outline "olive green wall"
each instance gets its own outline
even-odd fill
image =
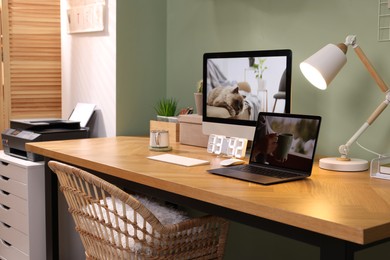
[[[390,74],[387,70],[390,66],[390,42],[377,42],[378,1],[356,0],[176,0],[117,0],[117,135],[148,135],[149,120],[155,117],[153,106],[160,97],[165,96],[179,98],[181,107],[194,106],[193,94],[196,82],[202,78],[202,56],[204,52],[288,48],[293,51],[292,112],[299,113],[317,114],[323,116],[323,121],[317,154],[326,155],[337,155],[337,146],[346,142],[384,98],[382,94],[362,65],[353,51],[349,50],[347,64],[327,91],[320,91],[310,86],[299,71],[299,63],[310,55],[329,42],[335,43],[342,42],[348,34],[356,34],[360,45],[385,81],[390,84]],[[239,224],[232,223],[225,259],[318,259],[319,252],[316,248]],[[389,108],[360,139],[360,143],[380,153],[390,153],[390,145],[387,136],[390,131],[389,116]],[[363,251],[357,254],[357,259],[387,259],[386,245]],[[375,157],[353,144],[351,155],[370,160]]]
[[[167,95],[179,98],[182,106],[193,104],[193,94],[196,82],[202,77],[202,56],[203,52],[220,51],[287,48],[293,50],[292,113],[302,113],[317,114],[323,117],[318,154],[329,155],[337,155],[338,145],[345,143],[384,99],[384,96],[364,68],[352,49],[349,50],[347,64],[327,91],[320,91],[311,86],[303,77],[299,69],[299,63],[326,44],[343,42],[348,34],[357,34],[358,43],[386,82],[390,82],[390,74],[388,69],[390,65],[390,42],[377,42],[378,1],[356,0],[293,0],[201,0],[168,0],[167,23]],[[387,110],[359,140],[361,144],[381,153],[390,152],[390,142],[386,141],[390,130],[389,118],[390,109]],[[351,154],[370,160],[374,156],[353,145]]]
[[[349,50],[348,57],[349,61],[327,91],[320,91],[310,86],[299,71],[299,63],[326,44],[342,42],[348,34],[356,34],[360,45],[385,81],[390,83],[390,76],[387,69],[390,65],[390,42],[377,42],[378,1],[354,0],[313,0],[278,0],[117,0],[117,135],[144,135],[148,133],[149,120],[155,117],[153,106],[161,96],[167,96],[179,99],[179,107],[194,106],[193,93],[197,82],[202,76],[202,56],[204,52],[288,48],[293,51],[292,112],[315,114],[323,116],[323,121],[317,154],[326,155],[337,155],[337,147],[346,142],[363,123],[380,102],[384,101],[384,96],[366,71],[353,51]],[[386,153],[390,152],[390,142],[385,141],[390,128],[386,119],[390,114],[388,108],[359,140],[361,144],[377,152]],[[371,160],[374,156],[353,144],[351,155]]]
[[[320,91],[310,86],[299,71],[299,63],[327,43],[343,42],[347,34],[356,34],[360,45],[386,82],[390,82],[390,75],[387,69],[390,65],[390,60],[386,56],[390,50],[390,42],[377,42],[378,2],[361,0],[339,0],[319,1],[297,0],[293,1],[283,0],[158,0],[132,1],[118,0],[117,31],[117,135],[144,135],[148,133],[149,120],[155,117],[153,106],[161,96],[178,97],[180,107],[194,106],[193,94],[196,83],[202,76],[202,56],[204,52],[263,49],[275,49],[288,48],[293,51],[292,112],[315,114],[323,116],[323,121],[318,149],[318,154],[329,155],[337,155],[337,147],[346,142],[384,98],[382,94],[351,49],[348,54],[349,61],[327,91]],[[365,146],[380,153],[388,153],[390,149],[390,142],[385,142],[390,126],[387,122],[390,112],[388,108],[358,141]],[[351,155],[371,160],[374,156],[353,144]]]
[[[166,96],[166,36],[166,0],[117,0],[117,92],[116,96],[117,102],[117,135],[144,135],[148,134],[149,128],[149,119],[155,118],[154,105],[160,98]]]

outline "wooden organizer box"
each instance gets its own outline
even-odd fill
[[[180,143],[190,145],[202,147],[207,147],[208,141],[208,135],[204,135],[202,131],[202,116],[194,114],[190,114],[192,115],[181,115],[179,116],[180,128]]]

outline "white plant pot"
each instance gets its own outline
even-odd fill
[[[176,123],[178,122],[178,118],[173,116],[163,116],[157,115],[157,121],[168,122],[172,122]]]
[[[263,79],[258,78],[258,91],[265,90],[266,88],[266,81]]]

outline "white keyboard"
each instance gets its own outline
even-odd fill
[[[209,164],[210,163],[209,161],[192,158],[188,157],[175,155],[171,154],[161,154],[161,155],[146,157],[153,160],[155,160],[170,163],[185,166],[193,166]]]

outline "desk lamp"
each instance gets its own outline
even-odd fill
[[[347,142],[339,147],[340,157],[326,158],[321,159],[319,165],[321,168],[338,171],[363,171],[368,169],[368,163],[366,160],[350,158],[348,156],[350,147],[377,118],[384,110],[390,102],[390,92],[388,87],[382,79],[377,73],[364,53],[357,44],[355,35],[348,35],[345,42],[337,45],[329,44],[300,64],[300,69],[309,82],[320,89],[325,90],[341,69],[345,64],[347,60],[346,55],[348,47],[351,46],[359,58],[384,94],[385,94],[385,99],[376,109],[365,122]]]

